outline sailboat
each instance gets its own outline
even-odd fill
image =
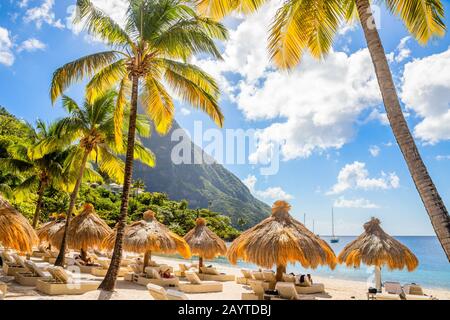
[[[333,243],[339,243],[339,238],[335,236],[334,225],[334,208],[332,208],[332,236],[330,242]]]

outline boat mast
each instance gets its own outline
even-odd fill
[[[335,238],[334,223],[334,209],[332,206],[332,237]]]

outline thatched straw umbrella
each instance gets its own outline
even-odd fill
[[[50,238],[65,226],[65,215],[60,215],[53,220],[46,223],[41,226],[36,232],[40,242],[43,243],[47,243],[51,246],[50,242]]]
[[[34,245],[38,243],[38,238],[34,230],[26,218],[14,208],[0,195],[0,243],[5,247],[14,249],[20,252],[31,252]]]
[[[206,226],[206,220],[202,218],[198,218],[196,222],[196,226],[186,234],[184,238],[188,244],[190,248],[193,255],[199,255],[199,272],[201,272],[200,268],[203,267],[203,259],[213,259],[220,255],[225,255],[227,251],[226,243]]]
[[[290,205],[284,201],[278,201],[273,204],[271,216],[252,228],[242,233],[232,244],[228,251],[227,257],[232,264],[236,264],[238,259],[240,258],[247,262],[254,263],[265,268],[272,268],[275,264],[277,267],[277,280],[281,280],[288,264],[299,262],[304,268],[316,268],[321,265],[327,265],[334,269],[336,262],[336,258],[334,253],[330,246],[324,241],[311,232],[302,224],[294,219],[289,215]]]
[[[410,272],[416,269],[418,265],[418,259],[409,249],[397,240],[386,233],[380,226],[380,220],[373,217],[370,221],[364,224],[365,232],[360,235],[357,239],[346,245],[342,252],[338,256],[339,263],[344,264],[349,267],[360,267],[361,263],[370,266],[374,266],[376,271],[375,277],[377,289],[381,291],[381,268],[386,265],[389,270],[406,268]]]
[[[81,213],[72,219],[67,235],[67,243],[69,248],[74,249],[79,249],[81,258],[82,260],[87,261],[87,250],[90,248],[99,248],[106,237],[112,233],[111,228],[96,214],[92,204],[85,204]],[[61,243],[64,231],[64,226],[54,234],[50,239],[51,243],[59,248]]]
[[[123,246],[124,250],[137,253],[144,253],[144,271],[147,266],[151,258],[151,252],[158,252],[168,254],[179,252],[178,253],[185,258],[191,258],[191,252],[189,246],[183,238],[170,231],[166,226],[158,222],[153,211],[149,210],[143,214],[144,220],[135,222],[125,228],[124,235]],[[116,233],[112,233],[103,241],[103,247],[107,249],[112,249],[114,246],[116,237]]]

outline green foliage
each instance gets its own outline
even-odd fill
[[[149,209],[154,211],[159,221],[168,226],[174,232],[182,236],[195,226],[195,222],[198,216],[206,219],[211,230],[215,232],[222,238],[226,240],[232,240],[239,235],[239,231],[231,226],[231,219],[216,212],[210,211],[206,209],[197,210],[189,209],[187,200],[177,201],[170,200],[166,194],[162,193],[154,193],[144,192],[130,199],[129,208],[128,223],[142,219],[142,214]],[[86,202],[93,204],[98,214],[113,228],[119,215],[121,199],[119,194],[116,194],[102,187],[93,188],[85,184],[82,186],[77,204],[79,207]],[[46,216],[54,212],[47,212],[43,215]],[[46,197],[45,204],[49,201]]]

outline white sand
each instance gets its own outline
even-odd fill
[[[116,288],[116,292],[112,294],[106,294],[99,291],[90,292],[83,295],[71,296],[61,296],[51,297],[43,295],[31,288],[23,287],[12,281],[8,283],[8,293],[5,300],[94,300],[101,299],[124,300],[153,300],[145,287],[125,281],[119,277]],[[326,294],[317,295],[316,299],[335,300],[351,300],[349,299],[366,300],[367,284],[361,281],[344,280],[318,277],[313,275],[315,283],[325,283]],[[219,293],[197,294],[189,294],[188,297],[193,300],[240,300],[242,292],[251,292],[250,288],[246,286],[240,285],[235,282],[225,282],[223,292]],[[431,289],[425,288],[425,293],[441,300],[450,300],[450,291],[439,289]],[[159,263],[164,263],[174,267],[176,271],[178,268],[178,263],[184,261],[175,259],[162,257],[155,257],[154,260]],[[240,276],[240,268],[220,265],[219,269],[223,272]],[[87,279],[95,279],[95,277],[88,275],[82,275]],[[102,279],[96,278],[100,281]]]

